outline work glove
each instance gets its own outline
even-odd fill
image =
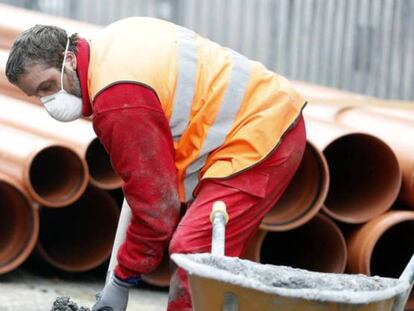
[[[96,304],[92,307],[92,311],[125,311],[128,303],[129,290],[132,286],[136,284],[136,280],[129,282],[129,280],[121,280],[114,275],[112,275],[102,291],[97,295],[97,300]]]

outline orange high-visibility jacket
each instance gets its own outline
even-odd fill
[[[279,143],[284,133],[294,124],[305,104],[305,100],[294,90],[286,79],[268,70],[260,62],[252,61],[232,50],[221,46],[202,37],[190,30],[162,20],[138,17],[125,19],[110,25],[98,34],[91,43],[88,77],[89,96],[92,102],[99,93],[114,84],[127,82],[145,85],[153,90],[159,99],[166,117],[169,121],[174,142],[176,166],[178,170],[179,189],[181,200],[186,201],[192,198],[193,191],[201,178],[225,178],[246,169],[263,160]]]

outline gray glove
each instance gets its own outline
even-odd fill
[[[112,275],[112,276],[105,286],[103,290],[97,296],[97,303],[92,307],[92,311],[125,311],[127,306],[128,300],[129,289],[132,285],[128,283],[124,282]]]

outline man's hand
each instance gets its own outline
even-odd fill
[[[112,276],[103,289],[99,296],[96,304],[92,307],[92,311],[125,311],[127,306],[128,300],[129,289],[132,285],[117,278],[116,276],[112,275]]]

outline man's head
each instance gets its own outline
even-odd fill
[[[6,75],[9,81],[17,86],[29,96],[44,97],[58,92],[61,88],[61,83],[60,81],[63,57],[68,38],[66,31],[56,26],[37,25],[25,31],[17,38],[12,47],[6,66]],[[76,47],[78,36],[75,34],[70,37],[69,45],[65,63],[64,79],[63,82],[65,90],[69,93],[80,97],[81,93],[79,81],[76,71],[77,66],[76,51]]]

